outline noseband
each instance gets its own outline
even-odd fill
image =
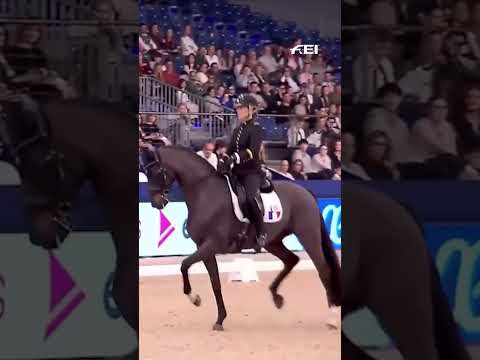
[[[167,185],[168,179],[167,169],[162,166],[161,158],[160,158],[155,150],[148,148],[149,153],[153,154],[154,160],[148,163],[143,165],[148,178],[156,178],[157,176],[161,176],[161,187],[157,188],[155,185],[153,186],[158,193],[162,201],[166,205],[169,201],[168,197],[169,189]]]

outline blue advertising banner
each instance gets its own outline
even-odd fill
[[[445,292],[454,311],[454,315],[460,327],[467,342],[480,344],[480,224],[448,224],[430,223],[426,227],[427,244],[436,262],[437,267],[440,273]]]
[[[155,209],[148,203],[139,203],[139,230],[140,234],[139,252],[139,256],[144,257],[161,256],[188,255],[194,252],[196,248],[186,229],[186,223],[188,216],[188,211],[185,202],[171,202],[161,211]],[[326,223],[326,226],[332,240],[338,249],[341,245],[341,202],[339,198],[320,198],[318,203]],[[290,249],[296,251],[304,250],[295,236],[290,236],[284,239],[285,245]]]

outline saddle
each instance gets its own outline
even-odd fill
[[[246,193],[244,186],[241,183],[232,173],[227,174],[233,191],[236,196],[237,196],[240,209],[247,217],[251,217],[250,216],[247,204]],[[268,194],[274,192],[274,186],[272,181],[265,176],[264,176],[261,183],[260,190],[261,194]],[[265,212],[263,201],[261,196],[258,197],[259,203],[262,209],[262,216]]]

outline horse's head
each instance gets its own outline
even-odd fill
[[[175,180],[175,174],[165,166],[159,153],[153,146],[147,146],[141,150],[141,157],[143,165],[143,168],[147,176],[151,193],[152,206],[158,209],[162,209],[169,203],[168,194],[172,185]]]

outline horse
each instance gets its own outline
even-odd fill
[[[450,359],[465,360],[470,359],[464,345],[441,284],[440,277],[426,246],[421,227],[409,208],[381,193],[354,182],[343,182],[342,187],[342,209],[343,213],[342,242],[342,278],[343,290],[342,319],[357,310],[365,307],[372,311],[385,331],[392,339],[404,359],[413,360],[435,359],[444,360]],[[342,357],[354,360],[374,359],[351,342],[346,335],[342,333]],[[377,228],[370,224],[381,224]]]
[[[137,144],[137,132],[135,116],[113,104],[96,104],[78,100],[69,102],[51,101],[43,105],[52,130],[52,141],[54,148],[63,156],[65,187],[62,195],[73,202],[82,187],[87,181],[92,184],[107,221],[107,226],[112,236],[117,254],[113,286],[113,297],[120,312],[128,324],[138,333],[138,297],[131,294],[138,294],[138,232],[136,220],[138,216],[137,175],[138,171]],[[38,184],[38,177],[31,171],[23,169],[20,173],[22,191],[25,199],[25,207],[28,221],[31,225],[30,233],[45,235],[37,237],[35,244],[47,250],[55,248],[58,244],[50,234],[45,232],[45,224],[51,218],[53,209],[50,205],[56,202],[56,193],[49,188]],[[2,159],[18,167],[10,156]],[[5,116],[18,116],[14,112]]]
[[[214,255],[238,252],[243,248],[253,248],[255,244],[255,236],[252,226],[242,246],[233,250],[231,244],[244,229],[244,225],[235,215],[228,184],[225,178],[218,174],[209,163],[189,149],[177,146],[161,146],[155,149],[155,161],[149,164],[146,170],[147,179],[150,187],[152,206],[162,210],[168,203],[168,191],[176,180],[183,192],[188,210],[187,231],[197,246],[197,251],[185,259],[181,265],[184,293],[196,307],[201,305],[201,297],[197,294],[193,294],[188,272],[190,267],[197,262],[203,261],[209,274],[218,310],[217,319],[213,326],[213,331],[224,331],[223,323],[227,315],[223,299],[217,262]],[[312,260],[326,290],[329,307],[340,306],[341,300],[341,283],[339,262],[315,198],[308,190],[291,181],[281,181],[273,183],[283,208],[283,216],[279,222],[265,224],[269,239],[265,249],[282,261],[284,267],[269,287],[275,306],[280,310],[284,304],[284,297],[278,293],[279,287],[299,261],[299,257],[284,246],[282,241],[287,235],[294,234],[298,237],[306,252]]]

